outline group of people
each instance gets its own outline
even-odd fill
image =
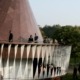
[[[34,38],[31,34],[28,40],[29,43],[35,42],[36,44],[38,41],[38,36],[36,34],[36,32]]]
[[[38,36],[36,34],[36,32],[34,38],[31,34],[28,40],[29,43],[33,42],[37,43],[38,41]],[[12,42],[13,40],[13,34],[10,30],[9,32],[9,42]]]
[[[53,71],[55,76],[57,73],[57,75],[61,73],[61,67],[55,67],[51,64],[46,64],[48,65],[41,65],[39,68],[41,73],[42,70],[43,72],[43,76],[45,73],[47,68],[47,75],[49,75],[49,71],[52,76]]]
[[[43,40],[43,43],[53,43],[53,40],[52,39],[45,36]]]
[[[37,43],[38,42],[38,38],[39,38],[37,34],[35,32],[34,38],[33,35],[30,35],[29,39],[28,37],[28,43],[32,43],[33,42]],[[53,43],[53,42],[50,38],[44,37],[43,42],[44,43]],[[13,42],[13,34],[10,30],[9,33],[9,42]]]
[[[56,75],[57,73],[57,75],[61,73],[61,67],[56,67],[52,65],[54,64],[47,64],[47,74],[49,74],[49,69],[51,73],[51,76],[54,70],[54,75]]]

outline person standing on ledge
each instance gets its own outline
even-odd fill
[[[79,62],[78,71],[80,75],[80,64]]]
[[[36,44],[38,41],[38,37],[35,32],[34,41]]]
[[[9,31],[9,42],[12,42],[13,40],[13,35],[11,31]]]
[[[33,42],[33,38],[31,34],[28,40],[29,43],[32,43]]]
[[[77,67],[74,67],[73,72],[73,80],[77,80],[78,79],[77,74]]]

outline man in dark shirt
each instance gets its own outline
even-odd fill
[[[80,73],[80,65],[79,63],[78,69],[79,75]]]
[[[36,44],[38,41],[38,37],[35,32],[35,35],[34,40]]]
[[[31,34],[28,40],[29,43],[33,42],[33,38]]]
[[[13,35],[11,31],[9,33],[9,42],[12,42],[13,40]]]
[[[73,72],[73,80],[77,80],[77,69],[78,68],[74,67]]]

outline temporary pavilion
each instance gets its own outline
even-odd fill
[[[56,44],[48,43],[43,43],[43,39],[38,26],[37,25],[29,4],[28,0],[0,0],[0,78],[4,80],[60,80],[60,77],[65,75],[67,72],[68,67],[69,63],[70,56],[71,50],[71,46],[61,46]],[[38,43],[34,43],[34,40],[33,43],[28,43],[28,39],[30,36],[31,34],[34,38],[35,33],[37,34],[38,38]],[[10,32],[11,32],[13,36],[12,38],[13,40],[9,42],[9,38]]]

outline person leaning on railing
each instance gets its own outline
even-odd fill
[[[10,30],[9,32],[9,42],[12,42],[13,40],[13,34]]]
[[[37,43],[38,41],[38,36],[36,34],[36,32],[34,38],[33,37],[31,34],[28,40],[29,43],[33,43],[31,42]]]
[[[33,41],[33,36],[31,34],[28,40],[29,43],[32,43]]]
[[[38,37],[35,32],[34,41],[36,44],[38,41]]]

